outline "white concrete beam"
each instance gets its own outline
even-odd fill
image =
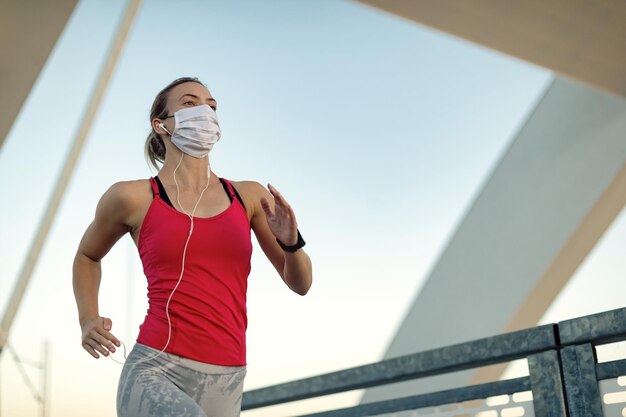
[[[360,2],[513,56],[552,70],[559,74],[626,98],[626,0],[523,0],[370,0],[357,0]]]
[[[21,108],[32,88],[75,7],[77,0],[0,0],[0,149]]]
[[[626,100],[557,77],[486,183],[435,265],[385,354],[388,358],[534,326],[575,271],[626,203]],[[417,381],[367,391],[363,400],[368,401],[463,385],[488,378],[498,379],[499,370],[477,374],[470,371],[428,381]]]
[[[30,281],[33,272],[68,185],[74,173],[75,168],[103,99],[136,17],[142,0],[127,0],[127,5],[109,49],[86,108],[82,121],[72,141],[72,145],[66,159],[34,238],[24,261],[7,306],[0,321],[0,355],[7,342],[12,325]]]

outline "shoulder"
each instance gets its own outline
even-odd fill
[[[113,184],[105,191],[98,204],[98,210],[103,210],[110,213],[117,212],[117,214],[128,214],[132,212],[143,204],[147,198],[151,199],[151,187],[149,179],[138,179],[140,180],[120,181]]]
[[[151,185],[149,179],[138,179],[140,180],[120,181],[112,184],[104,194],[103,198],[109,199],[119,203],[131,203],[143,194],[145,194],[151,190]]]

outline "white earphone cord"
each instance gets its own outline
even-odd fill
[[[184,155],[181,151],[181,157],[172,175],[177,189],[177,202],[182,211],[190,218],[190,227],[188,236],[183,251],[181,271],[179,278],[169,297],[168,298],[165,309],[168,322],[168,337],[165,346],[156,354],[147,358],[144,358],[131,364],[134,365],[153,359],[164,353],[171,340],[171,319],[169,313],[169,304],[182,279],[185,267],[185,260],[187,247],[194,228],[194,222],[193,217],[197,207],[204,193],[209,186],[211,173],[210,164],[208,166],[208,177],[207,184],[202,191],[190,215],[183,207],[180,202],[180,192],[178,183],[176,179],[176,172],[182,162]],[[127,360],[127,351],[126,346],[122,340],[125,362],[121,362],[109,355],[109,357],[115,362],[124,365]]]

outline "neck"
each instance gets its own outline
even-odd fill
[[[209,171],[209,164],[208,155],[203,158],[195,158],[179,151],[175,153],[167,152],[165,161],[163,166],[160,170],[158,174],[161,179],[170,182],[174,181],[173,177],[174,171],[178,183],[182,189],[192,189],[198,191],[202,190],[206,186],[210,174],[211,178],[209,182],[213,183],[216,179],[215,174]]]

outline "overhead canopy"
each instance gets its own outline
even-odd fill
[[[483,0],[462,1],[454,0],[357,0],[363,3],[502,52],[549,69],[556,73],[622,97],[626,97],[626,2],[622,0],[549,0],[527,0],[523,1]]]
[[[44,1],[36,0],[0,0],[0,79],[0,149],[21,108],[32,88],[75,7],[77,0],[48,0]]]

